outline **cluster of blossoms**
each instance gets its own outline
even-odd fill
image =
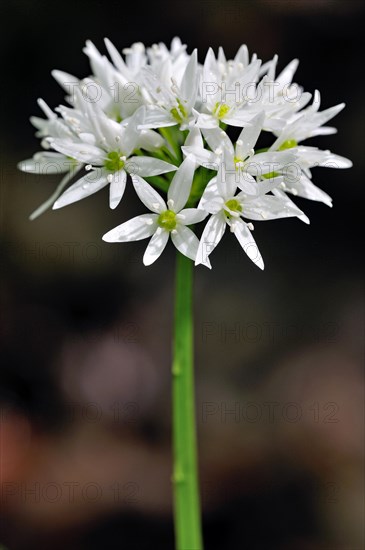
[[[84,50],[90,61],[92,75],[82,80],[58,70],[51,73],[67,94],[66,103],[52,111],[41,98],[38,102],[46,118],[32,117],[31,122],[36,128],[43,150],[18,165],[21,170],[38,174],[63,173],[63,177],[54,194],[30,216],[32,220],[51,206],[57,209],[82,199],[109,185],[109,208],[117,208],[129,181],[149,212],[135,217],[106,233],[102,239],[109,242],[124,242],[150,238],[143,260],[149,266],[161,255],[169,238],[180,252],[200,264],[210,267],[209,256],[222,238],[227,226],[250,258],[262,269],[264,264],[252,235],[252,221],[296,217],[309,224],[307,217],[296,205],[290,196],[298,196],[331,205],[331,198],[311,181],[311,169],[316,166],[348,169],[352,162],[331,152],[299,143],[308,138],[335,133],[335,128],[324,125],[343,108],[344,103],[319,112],[320,94],[316,90],[313,97],[292,81],[298,62],[294,59],[277,77],[276,73],[277,57],[264,64],[243,45],[232,60],[227,60],[222,47],[216,56],[210,48],[203,65],[199,64],[196,49],[189,55],[179,39],[175,37],[169,49],[163,42],[146,49],[142,43],[135,43],[120,54],[109,40],[105,41],[109,57],[102,55],[89,40]],[[261,135],[272,133],[271,145],[258,149],[257,143]],[[199,240],[190,227],[208,219]],[[238,137],[232,142],[230,134]]]

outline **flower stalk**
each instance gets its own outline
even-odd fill
[[[196,431],[195,403],[193,357],[194,353],[193,346],[193,262],[177,251],[176,270],[173,365],[172,370],[173,426],[173,472],[174,512],[176,550],[202,550],[203,546],[201,527],[201,517],[198,481],[197,442]]]

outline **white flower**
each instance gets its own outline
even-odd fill
[[[263,270],[264,266],[262,258],[251,232],[253,225],[244,221],[242,217],[252,220],[268,220],[298,216],[303,214],[286,196],[280,197],[265,194],[278,186],[277,178],[269,178],[262,187],[259,182],[254,189],[249,188],[236,194],[237,182],[234,173],[225,173],[223,162],[219,168],[217,176],[209,182],[204,192],[198,207],[212,214],[202,234],[197,255],[196,264],[203,264],[209,267],[209,256],[222,239],[227,225],[234,234],[245,252],[254,263]]]
[[[273,191],[277,195],[282,196],[284,192],[323,203],[331,207],[332,203],[331,197],[311,182],[311,169],[317,166],[333,168],[349,168],[353,165],[349,159],[335,154],[328,150],[321,150],[315,147],[307,146],[298,146],[298,142],[317,135],[336,133],[336,128],[322,126],[344,108],[343,103],[318,113],[320,105],[320,94],[316,90],[312,105],[289,119],[287,123],[278,134],[277,138],[268,151],[293,150],[297,156],[295,165],[282,172],[278,170],[283,176],[282,189]]]
[[[143,261],[144,265],[151,265],[162,253],[171,234],[171,239],[176,248],[184,255],[194,260],[196,259],[199,242],[196,236],[187,226],[200,222],[208,215],[203,209],[189,208],[184,208],[190,193],[195,166],[195,162],[191,157],[187,157],[180,166],[173,178],[169,187],[167,197],[167,204],[162,197],[148,183],[139,176],[133,175],[132,179],[137,193],[142,202],[150,209],[152,213],[135,217],[113,229],[103,236],[103,240],[109,242],[123,242],[140,240],[145,238],[152,237],[144,254]]]
[[[129,120],[128,125],[121,125],[110,119],[93,105],[85,102],[92,133],[80,134],[79,138],[74,140],[54,139],[50,140],[51,146],[58,151],[87,164],[88,173],[67,189],[55,203],[52,208],[56,209],[80,200],[94,193],[110,183],[110,207],[115,209],[124,194],[127,178],[127,173],[138,174],[145,177],[157,175],[176,170],[176,166],[156,158],[144,156],[131,156],[134,150],[139,147],[140,131],[138,127],[144,120],[144,107],[139,108]]]
[[[112,44],[108,39],[104,39],[109,53],[115,65],[123,76],[126,77],[129,82],[131,82],[140,75],[141,70],[148,62],[146,54],[146,50],[144,44],[140,42],[133,43],[130,47],[124,48],[122,53],[125,55],[125,62]]]
[[[278,137],[269,150],[277,150],[287,141],[292,140],[298,143],[308,138],[320,135],[327,135],[336,133],[336,129],[332,127],[322,126],[328,121],[339,113],[345,106],[344,102],[320,112],[319,109],[321,100],[319,91],[316,89],[312,105],[290,117],[286,122],[285,126],[279,131],[274,130],[272,132]]]
[[[196,101],[198,90],[198,72],[197,51],[194,50],[179,82],[174,75],[170,74],[170,80],[167,85],[159,79],[157,75],[150,70],[146,69],[143,73],[143,83],[148,93],[154,102],[154,105],[150,105],[147,110],[145,120],[141,128],[155,128],[173,126],[178,124],[181,130],[186,129],[195,119],[195,115],[191,114]]]
[[[247,90],[249,87],[254,86],[259,76],[261,61],[255,58],[246,68],[241,62],[240,71],[233,70],[222,74],[221,65],[215,58],[213,50],[209,48],[204,65],[203,70],[200,94],[201,98],[201,106],[197,108],[196,112],[197,116],[197,126],[201,128],[217,128],[221,122],[228,125],[242,127],[247,125],[252,115],[245,110]]]
[[[100,108],[113,119],[119,122],[128,118],[144,103],[140,88],[140,71],[147,61],[143,44],[134,44],[128,50],[125,63],[110,41],[105,40],[107,48],[117,68],[110,63],[106,56],[100,54],[97,49],[91,41],[86,41],[86,46],[83,51],[88,55],[94,76],[87,84],[92,92],[93,88],[92,82],[95,81],[94,91]]]
[[[50,198],[31,215],[32,220],[52,205],[56,209],[84,198],[110,184],[109,206],[115,209],[124,194],[128,172],[139,197],[151,212],[128,221],[105,235],[104,240],[127,241],[151,237],[143,261],[148,266],[161,254],[170,236],[177,249],[199,264],[210,266],[209,255],[221,239],[227,224],[251,259],[262,269],[263,261],[251,234],[252,224],[245,220],[265,220],[295,216],[309,224],[308,217],[290,200],[292,195],[332,205],[332,198],[312,182],[312,170],[316,167],[350,168],[351,161],[329,151],[299,144],[305,139],[334,133],[336,129],[324,125],[345,106],[340,104],[320,112],[320,94],[315,90],[313,102],[309,105],[312,95],[292,81],[299,62],[295,58],[276,76],[277,56],[264,64],[242,44],[233,59],[228,59],[220,46],[217,56],[209,48],[203,65],[199,65],[197,49],[189,55],[185,44],[176,36],[169,46],[161,42],[148,48],[138,41],[120,52],[105,38],[107,54],[102,54],[90,40],[83,50],[90,60],[91,74],[85,78],[78,78],[57,69],[51,73],[67,94],[66,103],[52,111],[42,99],[37,102],[47,118],[31,117],[44,150],[17,165],[25,172],[39,174],[62,174],[63,178]],[[210,214],[200,242],[188,226],[203,220]],[[270,147],[261,148],[260,139],[263,131],[275,136]],[[227,125],[241,128],[237,140],[231,141],[231,130]],[[154,188],[168,190],[166,202]],[[87,173],[75,182],[75,174],[84,168]],[[173,178],[160,175],[176,171]],[[142,178],[150,178],[153,187]],[[218,174],[211,180],[213,170]]]
[[[31,117],[30,120],[33,126],[37,129],[36,136],[42,138],[50,136],[57,137],[68,137],[72,135],[71,131],[62,119],[58,118],[56,114],[51,110],[47,104],[43,99],[39,98],[37,102],[39,106],[47,117],[46,119],[34,116]],[[47,144],[43,139],[42,146],[48,149]]]
[[[18,167],[21,171],[38,175],[61,174],[65,174],[56,189],[48,199],[34,211],[30,214],[30,219],[34,220],[52,206],[55,201],[69,182],[82,167],[82,163],[61,153],[50,151],[41,151],[34,154],[32,158],[24,160],[18,163]],[[49,107],[43,99],[38,99],[38,104],[43,111],[47,118],[43,119],[39,117],[31,117],[31,123],[37,128],[36,137],[43,137],[41,144],[45,149],[49,149],[49,143],[46,138],[54,137],[68,139],[73,139],[73,132],[63,120],[59,118]]]
[[[187,64],[189,57],[186,52],[187,46],[181,42],[180,38],[174,37],[171,43],[170,49],[163,43],[154,44],[149,48],[147,48],[147,52],[150,64],[152,68],[156,73],[160,73],[161,69],[166,65],[166,62],[172,62],[176,68],[176,66],[182,64]]]
[[[204,149],[201,137],[194,133],[189,140],[189,144],[182,147],[183,153],[193,155],[197,163],[205,167],[218,170],[221,163],[225,163],[225,171],[235,173],[236,183],[242,190],[255,189],[257,184],[254,176],[259,177],[272,173],[286,166],[295,160],[295,153],[291,151],[265,152],[255,154],[254,147],[261,132],[265,115],[263,111],[252,119],[250,126],[242,130],[234,146],[227,134],[218,128],[203,130],[203,134],[213,153]]]
[[[294,149],[296,153],[296,163],[279,172],[282,176],[282,182],[280,194],[284,191],[300,197],[324,203],[328,206],[332,207],[332,200],[330,196],[314,184],[311,180],[311,169],[318,166],[322,167],[343,169],[352,167],[352,162],[346,158],[335,154],[328,150],[321,150],[314,147],[300,146]]]
[[[77,161],[69,158],[62,154],[50,151],[44,151],[34,154],[32,158],[22,161],[18,164],[18,168],[25,172],[41,175],[60,174],[65,173],[65,175],[52,194],[49,198],[32,212],[29,216],[30,220],[34,220],[51,207],[60,195],[66,186],[71,180],[81,169],[83,165]]]
[[[285,125],[288,119],[308,104],[312,96],[310,92],[304,92],[302,88],[296,84],[292,83],[293,77],[299,63],[297,59],[292,60],[276,78],[275,72],[278,56],[274,56],[273,60],[266,65],[268,69],[267,73],[258,84],[256,89],[252,87],[249,90],[246,108],[247,112],[253,116],[259,112],[265,111],[265,119],[262,127],[267,131],[276,132],[280,132]]]
[[[221,156],[223,152],[223,148],[221,147],[222,135],[227,135],[222,131],[218,129],[219,135],[219,147],[215,149],[217,152],[212,151],[205,148],[201,130],[196,126],[191,128],[183,146],[181,148],[184,155],[191,155],[195,160],[197,165],[215,170],[218,170],[218,167],[221,161]]]

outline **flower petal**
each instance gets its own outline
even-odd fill
[[[197,50],[195,49],[192,53],[189,61],[186,67],[184,74],[182,78],[180,89],[181,99],[186,103],[185,107],[188,113],[190,112],[195,102],[198,89],[198,84],[199,80],[197,77],[197,67],[198,63],[197,58]]]
[[[224,200],[221,196],[218,190],[217,181],[217,177],[213,177],[209,182],[205,189],[198,205],[198,209],[202,209],[212,214],[216,214],[220,210],[223,208]]]
[[[165,202],[156,190],[143,179],[136,175],[132,175],[132,179],[135,190],[140,199],[147,208],[153,212],[158,214],[168,209]]]
[[[138,125],[140,129],[147,129],[165,127],[174,126],[178,123],[167,110],[161,107],[155,105],[147,107],[145,118],[143,124]]]
[[[284,167],[288,170],[295,162],[297,157],[295,153],[295,149],[291,150],[275,152],[274,151],[259,153],[253,156],[247,163],[245,167],[250,174],[258,176],[277,171]]]
[[[233,145],[230,139],[226,133],[221,128],[217,127],[218,128],[206,129],[203,130],[203,135],[212,151],[216,151],[218,149],[226,149],[232,157],[235,153]]]
[[[210,114],[200,113],[198,113],[198,117],[196,123],[196,127],[204,129],[215,128],[219,127],[219,125],[218,121],[215,117]]]
[[[53,152],[38,152],[30,159],[24,160],[18,163],[18,169],[24,172],[46,175],[69,172],[73,165],[73,161],[66,158],[64,154]]]
[[[284,85],[287,85],[291,83],[299,63],[299,59],[293,59],[282,71],[276,78],[275,81],[279,83],[280,85],[280,89],[279,87],[280,91]]]
[[[250,219],[263,221],[291,217],[298,217],[304,214],[284,193],[276,189],[274,191],[277,196],[271,196],[267,195],[253,199],[247,200],[243,202],[243,217]]]
[[[244,251],[247,255],[260,269],[264,270],[264,263],[262,257],[254,239],[246,223],[243,220],[239,219],[234,222],[234,233],[237,239]]]
[[[132,156],[126,163],[125,168],[127,172],[133,175],[137,175],[142,177],[146,177],[153,176],[177,170],[176,166],[167,162],[152,157],[142,156]]]
[[[290,182],[286,187],[285,191],[304,198],[315,201],[321,202],[325,204],[330,207],[332,207],[332,200],[330,196],[315,185],[312,182],[304,173],[301,173],[300,177],[290,181]]]
[[[89,172],[68,188],[58,199],[53,205],[53,209],[57,209],[78,201],[93,194],[108,185],[107,172],[103,169],[97,169],[97,170]]]
[[[151,236],[157,230],[157,220],[158,216],[155,214],[144,214],[133,218],[114,228],[105,234],[102,239],[107,242],[125,242],[142,240]]]
[[[259,191],[258,184],[256,180],[250,173],[243,169],[238,172],[239,176],[238,186],[244,194],[248,195],[252,195],[256,196]]]
[[[51,147],[69,157],[74,158],[86,164],[102,165],[106,157],[106,153],[100,148],[90,144],[81,142],[76,142],[69,140],[57,139],[57,138],[50,140]]]
[[[213,170],[218,170],[219,162],[219,157],[214,153],[202,147],[194,146],[187,146],[185,145],[181,147],[183,154],[188,156],[189,154],[193,156],[197,164],[206,168]]]
[[[125,189],[127,176],[126,171],[123,169],[112,174],[112,179],[110,183],[110,208],[115,209],[118,205],[123,196]]]
[[[200,129],[197,127],[193,127],[189,132],[189,133],[185,141],[184,146],[204,148],[204,144]]]
[[[171,238],[175,246],[182,254],[195,261],[199,245],[199,241],[195,234],[187,227],[183,225],[176,226],[176,233],[171,232]]]
[[[233,162],[233,158],[225,149],[223,159],[219,167],[216,180],[219,194],[226,200],[232,197],[235,193],[240,180],[240,175],[238,171],[237,171]]]
[[[150,152],[154,152],[160,149],[164,145],[165,141],[158,133],[152,130],[146,129],[148,130],[141,130],[136,147],[144,149]]]
[[[196,165],[194,158],[191,155],[187,156],[178,169],[171,182],[168,191],[168,201],[173,201],[171,209],[178,213],[185,205],[189,196],[192,184],[193,177]]]
[[[189,225],[201,222],[202,221],[207,217],[208,213],[208,212],[202,209],[192,208],[188,208],[181,210],[177,216],[178,219],[181,220],[184,225]]]
[[[222,238],[226,228],[226,223],[222,211],[221,211],[211,217],[206,225],[200,240],[196,260],[195,265],[203,264],[210,268],[209,256],[211,253],[219,243]]]
[[[350,168],[354,165],[353,164],[351,160],[339,155],[332,153],[330,153],[327,158],[318,164],[319,166],[328,168],[345,169]]]
[[[169,237],[169,233],[166,231],[159,228],[162,231],[156,231],[152,237],[147,247],[143,257],[143,261],[144,265],[148,266],[155,262],[159,257],[162,253],[168,241]]]
[[[141,105],[128,120],[128,125],[123,127],[123,131],[120,142],[125,156],[129,157],[133,151],[136,147],[141,132],[139,126],[143,123],[145,116],[145,107]]]
[[[107,38],[105,38],[104,41],[109,54],[114,64],[123,75],[127,71],[128,71],[127,67],[122,57],[117,50],[112,42]]]
[[[76,77],[70,74],[63,71],[57,70],[52,70],[51,73],[54,78],[61,87],[70,95],[72,94],[73,87],[78,84],[79,84],[80,80]]]
[[[265,118],[265,112],[260,112],[253,118],[250,121],[251,126],[244,127],[241,132],[237,141],[236,150],[236,154],[240,159],[245,159],[250,152],[254,147],[259,136],[262,130],[263,123]]]

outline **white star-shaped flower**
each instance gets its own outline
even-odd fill
[[[339,155],[335,154],[328,150],[321,150],[315,147],[303,146],[299,146],[294,149],[296,153],[296,162],[282,171],[279,170],[277,175],[282,175],[282,184],[280,188],[273,191],[273,193],[281,196],[284,192],[311,200],[323,203],[332,208],[332,200],[330,196],[314,184],[311,180],[311,169],[317,167],[321,167],[343,169],[352,167],[352,162],[348,159]]]
[[[150,70],[145,69],[143,72],[143,83],[154,104],[148,106],[146,113],[145,120],[141,128],[153,128],[166,127],[178,125],[182,131],[192,124],[196,117],[192,113],[196,101],[198,90],[198,73],[197,50],[194,50],[190,57],[183,74],[180,82],[178,82],[175,75],[171,75],[169,84],[165,83],[154,73]]]
[[[124,194],[128,173],[146,177],[153,176],[176,170],[176,166],[156,158],[144,156],[132,156],[133,151],[138,147],[141,131],[137,129],[144,119],[144,107],[139,108],[129,120],[128,125],[121,125],[110,119],[94,106],[85,102],[90,123],[93,128],[93,133],[80,134],[79,139],[72,140],[56,139],[50,140],[51,146],[58,151],[86,164],[87,174],[67,189],[54,204],[52,208],[56,209],[80,200],[98,191],[110,183],[110,208],[116,208]]]
[[[253,115],[246,111],[247,96],[247,91],[249,87],[255,87],[259,74],[261,61],[255,58],[246,68],[242,65],[240,73],[233,71],[222,74],[221,65],[215,58],[213,50],[209,48],[204,64],[200,88],[200,92],[201,106],[196,108],[197,126],[201,128],[216,128],[222,123],[233,126],[242,127],[248,125]]]
[[[278,137],[269,150],[277,150],[281,147],[283,143],[289,140],[293,140],[298,143],[308,138],[320,135],[329,135],[337,132],[336,128],[323,125],[338,114],[345,106],[344,102],[337,105],[320,112],[319,111],[321,100],[319,91],[315,90],[313,102],[310,106],[288,118],[283,128],[279,131],[274,130],[272,132]]]
[[[190,208],[184,208],[189,196],[196,164],[193,158],[188,156],[179,167],[172,180],[168,190],[167,204],[155,189],[139,176],[133,175],[132,178],[135,189],[140,199],[152,213],[137,216],[111,230],[103,236],[103,240],[109,242],[124,242],[135,241],[151,237],[143,258],[144,265],[150,265],[157,260],[162,253],[170,237],[176,248],[183,254],[195,261],[198,249],[199,241],[194,233],[187,226],[200,222],[206,218],[207,213],[204,209]]]
[[[75,159],[70,158],[61,153],[47,150],[35,153],[32,158],[24,160],[18,163],[18,168],[22,171],[28,173],[42,175],[48,175],[65,174],[51,196],[34,211],[30,214],[29,218],[33,220],[49,209],[60,195],[66,186],[83,166],[83,164]],[[47,138],[73,139],[74,134],[65,121],[58,117],[49,107],[43,99],[38,99],[38,104],[46,116],[46,119],[34,116],[30,120],[33,125],[37,129],[36,136],[43,138],[41,144],[46,150],[50,147]]]
[[[209,267],[209,256],[222,239],[227,225],[234,234],[245,252],[254,263],[263,270],[264,266],[262,258],[251,232],[253,228],[252,223],[246,223],[242,218],[260,221],[291,217],[297,217],[304,215],[286,196],[280,197],[266,194],[278,186],[278,178],[271,178],[266,180],[263,186],[259,181],[254,188],[247,188],[245,192],[241,190],[236,196],[237,184],[235,176],[232,172],[225,173],[223,162],[219,168],[217,176],[208,183],[198,206],[208,212],[212,214],[206,225],[200,240],[197,256],[196,264],[203,264]]]
[[[193,155],[197,163],[204,167],[217,170],[222,162],[225,166],[225,171],[234,173],[237,185],[244,191],[250,188],[254,190],[257,185],[255,178],[271,174],[295,161],[295,151],[270,151],[255,154],[254,148],[262,129],[265,113],[261,112],[252,119],[251,126],[242,130],[235,145],[231,141],[227,134],[218,128],[203,131],[203,135],[213,152],[208,151],[204,148],[202,138],[195,132],[188,136],[189,142],[182,147],[183,153]]]

